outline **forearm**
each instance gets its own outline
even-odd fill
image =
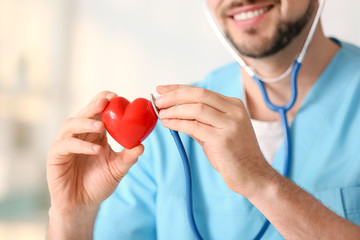
[[[59,211],[53,208],[50,208],[49,213],[49,221],[48,234],[47,239],[50,240],[84,240],[88,240],[93,238],[93,233],[94,225],[98,209],[85,210],[63,211]]]
[[[263,179],[265,184],[262,190],[255,193],[249,199],[267,218],[285,239],[359,239],[360,235],[360,227],[359,227],[334,213],[318,201],[315,198],[287,179],[276,173],[271,173],[271,178]]]

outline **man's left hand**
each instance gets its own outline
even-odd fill
[[[227,97],[218,93],[202,88],[184,85],[167,85],[165,86],[160,86],[156,89],[161,96],[156,101],[156,105],[160,110],[160,118],[164,127],[188,134],[196,140],[202,147],[206,156],[214,168],[220,173],[230,189],[248,198],[260,185],[264,184],[263,178],[269,173],[273,171],[272,167],[267,163],[262,154],[260,149],[247,111],[243,103],[239,98]]]

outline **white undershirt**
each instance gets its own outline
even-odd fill
[[[281,122],[270,122],[262,121],[251,119],[252,124],[259,144],[261,150],[266,160],[267,160],[271,165],[277,152],[283,140],[283,135],[282,131]]]
[[[283,140],[283,134],[282,129],[281,122],[269,122],[252,119],[251,120],[261,151],[266,159],[271,165],[277,152]],[[246,96],[245,91],[243,86],[243,101],[247,109]]]

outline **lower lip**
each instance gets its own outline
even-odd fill
[[[236,26],[243,29],[249,28],[253,28],[257,26],[263,19],[268,12],[266,12],[256,17],[246,20],[236,20],[233,18],[231,18],[231,19]]]

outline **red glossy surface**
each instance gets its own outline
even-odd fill
[[[102,113],[102,119],[109,134],[121,145],[126,148],[130,149],[140,144],[152,131],[155,127],[157,122],[157,117],[154,111],[152,104],[149,100],[142,98],[138,98],[131,103],[126,99],[122,97],[116,97],[110,101]]]

